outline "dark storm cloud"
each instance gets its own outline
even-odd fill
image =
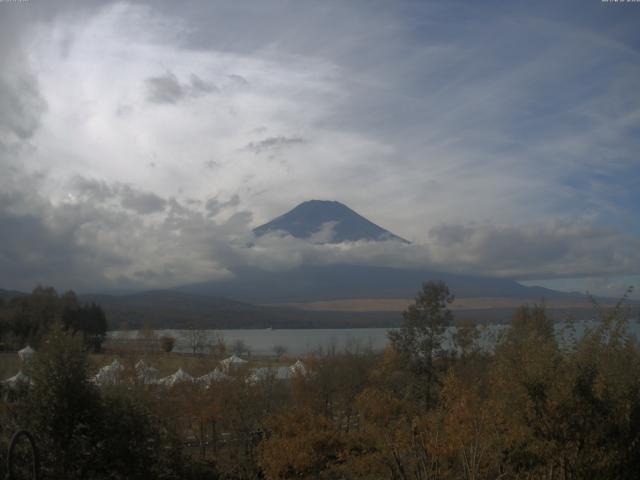
[[[248,143],[244,148],[257,154],[267,151],[272,150],[294,146],[301,145],[307,143],[306,139],[296,136],[292,137],[280,136],[275,137],[269,137],[259,141]]]
[[[116,189],[103,180],[102,180],[77,176],[72,179],[70,183],[75,193],[81,197],[90,199],[94,201],[102,202],[108,199],[113,198],[116,194]]]
[[[2,237],[0,244],[0,286],[30,290],[37,283],[51,284],[61,289],[132,288],[166,286],[229,275],[227,268],[237,256],[231,246],[235,238],[240,238],[249,230],[250,214],[236,211],[227,220],[213,221],[202,211],[202,207],[190,208],[174,198],[166,199],[150,192],[142,192],[130,186],[77,177],[70,184],[72,196],[53,203],[38,193],[46,183],[46,176],[27,174],[19,168],[0,180],[0,230]],[[141,213],[159,213],[148,223],[141,221]],[[238,199],[234,197],[222,204],[227,207],[238,204]]]
[[[154,193],[138,191],[127,186],[123,186],[120,192],[122,206],[139,214],[148,214],[162,211],[166,207],[167,201]]]
[[[15,193],[11,204],[0,204],[0,230],[2,234],[0,253],[0,285],[13,285],[17,288],[30,289],[38,283],[54,284],[66,288],[104,283],[105,279],[104,274],[107,269],[125,267],[130,262],[127,258],[111,250],[100,249],[97,245],[81,241],[81,232],[87,225],[101,219],[91,207],[62,206],[56,209],[46,202],[35,202],[26,195]],[[104,220],[112,226],[119,225],[119,222]],[[28,188],[24,182],[21,188]],[[20,213],[26,209],[29,213]]]
[[[175,103],[182,99],[186,94],[185,90],[176,77],[172,72],[167,72],[163,75],[149,78],[146,80],[148,96],[147,97],[152,103]]]
[[[46,103],[41,96],[36,80],[29,72],[13,73],[6,71],[0,73],[0,145],[16,140],[25,140],[31,137],[40,125],[40,117],[46,108]]]
[[[167,200],[152,192],[148,192],[142,191],[125,184],[116,183],[110,184],[102,180],[77,176],[70,183],[71,188],[78,197],[93,202],[101,203],[111,200],[117,200],[125,208],[142,215],[163,211],[167,204]]]
[[[497,225],[489,224],[473,225],[441,225],[431,229],[429,246],[432,256],[441,263],[463,271],[478,273],[489,272],[494,275],[519,278],[546,278],[568,276],[587,276],[595,274],[629,274],[640,271],[640,239],[613,228],[598,227],[583,221],[567,220],[521,225]]]
[[[216,197],[208,199],[205,204],[205,208],[207,212],[207,217],[215,217],[219,212],[225,208],[232,207],[237,207],[240,202],[239,196],[236,194],[226,201],[221,201]]]
[[[194,74],[191,74],[190,79],[190,89],[189,93],[193,96],[215,92],[219,90],[213,83],[204,81],[201,78]]]
[[[240,75],[236,74],[232,74],[227,77],[233,82],[233,83],[239,86],[247,86],[249,83],[247,79]]]
[[[175,74],[168,70],[164,75],[149,78],[146,80],[147,92],[147,97],[150,102],[161,104],[165,103],[174,104],[188,97],[197,97],[206,94],[218,91],[218,88],[214,84],[205,81],[195,74],[191,74],[189,78],[189,83],[181,83]]]

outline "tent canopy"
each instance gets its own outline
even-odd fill
[[[192,382],[194,378],[180,367],[175,373],[169,376],[162,378],[157,382],[162,385],[172,386],[178,383],[185,382]]]
[[[301,360],[299,360],[289,367],[291,374],[298,374],[304,376],[307,374],[307,370],[305,365],[304,364]]]
[[[212,371],[197,378],[197,382],[208,386],[213,382],[222,380],[227,378],[227,376],[221,369],[216,369]]]
[[[244,365],[248,363],[247,361],[239,357],[234,354],[234,355],[231,356],[221,361],[220,363],[223,368],[224,369],[228,369],[230,367],[235,367]]]
[[[36,352],[33,348],[28,345],[26,347],[18,351],[18,354],[20,358],[23,362],[29,360]]]
[[[20,370],[17,374],[1,382],[6,385],[10,388],[15,388],[22,385],[32,385],[33,383],[29,376],[25,374]]]

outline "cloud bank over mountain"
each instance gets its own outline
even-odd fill
[[[193,3],[159,2],[68,2],[22,6],[0,3],[0,200],[0,284],[25,289],[38,282],[77,288],[170,286],[187,281],[230,276],[237,265],[258,265],[275,270],[303,263],[328,264],[346,262],[431,268],[525,279],[592,278],[601,282],[637,279],[640,272],[638,167],[640,109],[637,12],[594,5],[517,8],[491,2],[459,9],[445,1],[371,6],[365,2],[311,4],[302,9],[293,2]],[[274,235],[252,238],[250,230],[309,198],[335,198],[385,228],[413,242],[410,246],[376,241],[327,246]]]
[[[630,274],[640,269],[640,241],[614,229],[598,229],[580,222],[551,222],[520,227],[490,224],[440,225],[429,230],[430,241],[423,244],[409,244],[393,240],[382,241],[364,240],[335,243],[314,242],[274,230],[256,238],[251,231],[252,214],[240,208],[237,201],[182,202],[174,197],[166,198],[125,186],[75,176],[67,185],[68,197],[52,201],[36,192],[46,191],[46,178],[14,172],[2,180],[2,198],[0,216],[3,238],[0,260],[0,283],[24,289],[43,281],[63,287],[79,289],[165,287],[205,280],[231,278],[235,268],[249,266],[274,271],[293,269],[301,265],[334,265],[347,264],[429,269],[439,271],[523,279]]]

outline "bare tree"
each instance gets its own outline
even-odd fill
[[[246,352],[249,350],[245,342],[241,339],[237,339],[233,344],[232,349],[233,353],[239,356]]]
[[[175,344],[175,338],[170,336],[161,336],[159,339],[159,345],[162,351],[166,353],[170,353],[173,349]]]
[[[215,337],[212,341],[208,342],[208,349],[210,354],[217,358],[222,358],[227,355],[228,351],[228,347],[225,341],[222,333],[216,331]]]
[[[287,348],[282,345],[277,345],[272,348],[274,353],[278,358],[279,359],[284,355],[287,353]]]
[[[203,351],[206,345],[207,341],[207,332],[204,330],[196,329],[188,330],[186,335],[189,346],[191,350],[194,355]]]

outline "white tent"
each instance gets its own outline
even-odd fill
[[[22,362],[28,362],[32,357],[35,353],[35,350],[28,345],[26,347],[18,351],[18,354]]]
[[[230,368],[231,367],[236,367],[244,365],[248,363],[247,361],[239,357],[234,354],[234,355],[231,356],[221,361],[220,363],[223,369],[226,370]]]
[[[148,366],[144,359],[140,359],[135,365],[135,368],[137,371],[146,369]]]
[[[138,378],[142,383],[147,384],[155,383],[159,374],[159,370],[146,364],[145,360],[141,360],[136,363],[135,367],[136,373]]]
[[[171,375],[158,380],[157,384],[168,386],[173,386],[178,383],[187,382],[193,382],[193,377],[186,372],[180,367],[175,373]]]
[[[228,378],[224,372],[219,369],[216,369],[208,373],[197,378],[197,382],[202,384],[208,387],[214,382],[222,380]]]
[[[10,378],[3,381],[2,383],[6,385],[7,387],[12,388],[16,388],[20,386],[32,385],[33,383],[29,376],[28,376],[21,371],[20,370],[17,374]]]
[[[119,383],[124,367],[119,363],[117,359],[114,359],[112,363],[101,368],[98,372],[93,378],[94,382],[100,385],[111,385]]]
[[[285,381],[290,379],[293,373],[290,371],[290,367],[261,367],[253,370],[247,379],[247,382],[252,383],[256,383],[270,379],[276,380],[280,380]]]
[[[286,367],[280,366],[282,367],[277,367],[275,370],[275,378],[278,380],[288,380],[291,378],[292,374],[290,367]]]
[[[308,375],[307,374],[307,370],[304,364],[301,360],[299,360],[289,367],[291,374],[292,375],[296,375],[296,374],[304,376]]]

